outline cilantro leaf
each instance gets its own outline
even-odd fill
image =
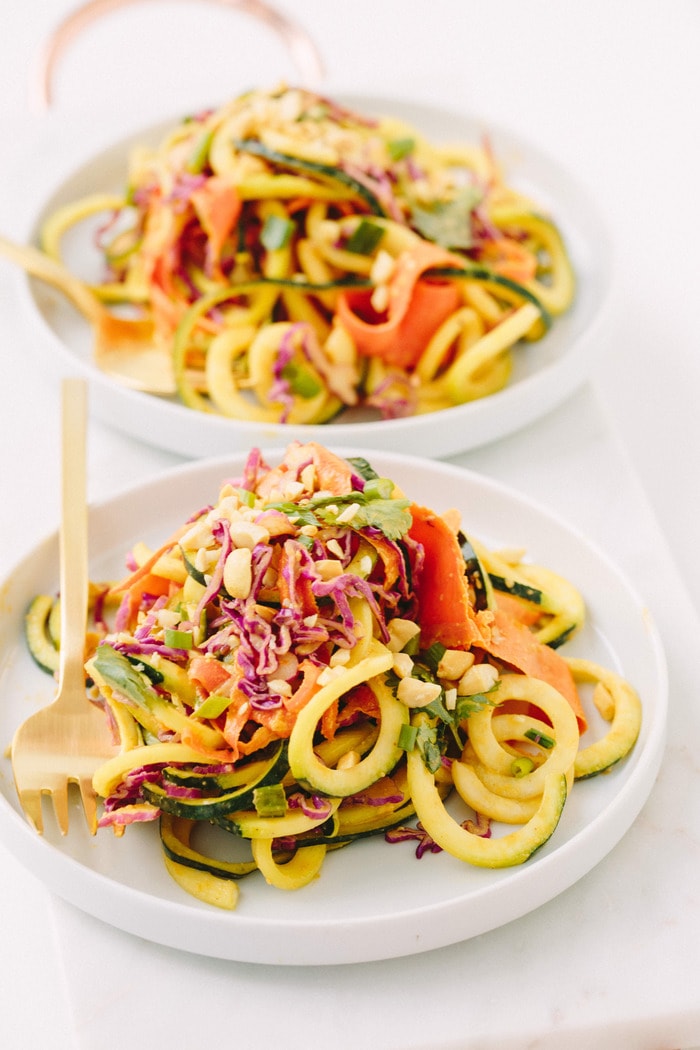
[[[411,221],[416,230],[426,238],[447,249],[470,249],[474,243],[471,219],[472,211],[482,198],[482,193],[477,187],[465,187],[455,198],[445,201],[438,201],[429,208],[414,204],[411,210]]]
[[[268,505],[270,509],[277,510],[284,514],[294,523],[298,525],[319,525],[320,521],[309,504],[299,504],[292,502],[273,502]]]
[[[368,461],[361,457],[348,457],[348,461],[358,474],[366,481],[379,478],[379,476]]]
[[[422,651],[420,655],[420,662],[424,664],[433,674],[436,674],[439,665],[446,651],[446,647],[441,642],[435,642],[427,649]]]
[[[441,750],[438,743],[438,736],[436,728],[424,722],[417,729],[415,745],[418,749],[428,770],[433,773],[437,772],[441,764]]]
[[[458,696],[456,706],[454,712],[454,721],[457,723],[467,718],[473,713],[480,711],[485,707],[493,704],[493,701],[489,699],[487,695],[483,693],[464,696]]]
[[[409,511],[410,501],[403,499],[376,499],[370,501],[359,508],[352,520],[352,527],[372,526],[381,530],[389,540],[398,540],[408,532],[412,523],[412,519]]]

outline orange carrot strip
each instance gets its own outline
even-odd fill
[[[305,706],[317,691],[317,680],[323,668],[309,660],[304,660],[300,665],[300,670],[302,674],[302,682],[291,697],[282,699],[284,706],[288,712],[296,714]]]
[[[496,605],[511,619],[529,626],[535,625],[542,618],[542,611],[538,606],[532,603],[503,592],[495,592],[495,597]]]
[[[158,549],[154,551],[144,563],[126,577],[111,587],[107,593],[107,597],[114,596],[129,590],[146,576],[150,574],[160,557],[169,552],[178,541],[191,527],[191,523],[186,523],[178,528]]]
[[[535,278],[537,270],[537,259],[531,251],[516,241],[504,236],[484,245],[480,253],[480,258],[498,274],[520,283],[525,283]]]
[[[346,291],[340,295],[337,307],[338,318],[353,339],[360,355],[379,357],[388,364],[407,369],[415,366],[431,337],[444,320],[459,307],[460,292],[455,284],[421,280],[422,274],[431,267],[438,265],[463,265],[461,260],[438,246],[427,242],[422,242],[415,247],[400,254],[396,260],[394,272],[389,283],[389,299],[386,315],[378,315],[371,306],[371,290]]]
[[[210,273],[218,266],[223,247],[240,215],[242,203],[236,188],[221,176],[212,176],[191,194],[191,201],[198,218],[207,236],[207,260]]]
[[[426,508],[413,504],[411,508],[412,524],[409,531],[411,538],[424,546],[424,568],[416,584],[418,603],[417,621],[420,625],[422,647],[428,647],[435,642],[440,642],[448,648],[468,649],[482,637],[480,626],[470,602],[468,584],[464,570],[464,560],[456,534],[441,516]]]
[[[512,618],[506,609],[498,608],[479,615],[473,611],[469,598],[467,581],[464,572],[464,561],[456,534],[443,518],[428,509],[412,505],[411,537],[423,545],[425,561],[423,571],[416,585],[418,601],[418,619],[421,629],[421,644],[426,647],[438,641],[448,648],[478,649],[521,672],[546,681],[557,689],[570,703],[578,721],[581,733],[585,730],[586,720],[574,680],[567,664],[557,652],[539,641],[526,625]]]
[[[198,684],[209,694],[213,693],[226,695],[226,691],[222,691],[222,685],[230,686],[233,676],[230,670],[219,661],[214,658],[205,656],[195,656],[189,661],[188,671],[189,677]]]
[[[574,679],[567,663],[554,649],[540,642],[525,625],[510,618],[505,611],[497,607],[494,612],[490,635],[474,645],[500,661],[527,675],[546,681],[559,691],[569,702],[576,715],[581,734],[585,731],[587,722]]]

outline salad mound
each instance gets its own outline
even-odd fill
[[[50,217],[42,230],[43,251],[61,261],[63,235],[78,223],[93,221],[105,271],[93,291],[120,316],[120,333],[125,339],[124,305],[133,310],[134,360],[146,336],[162,353],[157,384],[149,373],[152,389],[173,394],[187,407],[240,420],[321,425],[346,410],[361,409],[363,417],[392,418],[434,411],[491,395],[509,383],[514,348],[543,337],[555,317],[571,308],[576,281],[557,220],[509,184],[489,143],[433,144],[414,127],[392,118],[359,113],[311,91],[283,86],[249,92],[218,108],[182,120],[155,149],[133,150],[123,193],[101,192],[66,205]]]
[[[135,822],[157,822],[167,868],[185,890],[212,905],[235,907],[240,879],[257,871],[274,887],[297,890],[317,877],[329,853],[370,834],[415,843],[417,855],[444,850],[463,862],[493,868],[523,863],[554,833],[574,781],[596,774],[624,757],[635,744],[642,715],[638,696],[619,675],[585,660],[567,660],[558,649],[583,623],[584,606],[573,584],[511,552],[492,552],[466,533],[455,511],[439,513],[412,500],[362,458],[343,459],[317,443],[292,443],[278,464],[269,466],[260,450],[250,452],[241,476],[225,481],[212,504],[200,509],[155,551],[137,543],[124,578],[94,592],[93,628],[86,642],[89,695],[111,722],[120,750],[97,771],[93,783],[103,801],[99,827],[125,828]],[[581,743],[591,715],[583,683],[593,683],[595,704],[612,724],[592,745]]]

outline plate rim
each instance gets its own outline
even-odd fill
[[[45,849],[53,850],[60,876],[48,887],[80,909],[124,931],[176,949],[232,961],[288,965],[321,965],[376,961],[419,953],[471,938],[507,924],[560,895],[598,864],[629,831],[654,786],[664,749],[668,706],[668,678],[665,654],[658,631],[650,614],[645,623],[655,676],[649,732],[633,769],[597,817],[548,853],[537,857],[532,866],[513,869],[518,893],[501,909],[496,922],[485,908],[479,922],[456,915],[450,933],[434,931],[430,919],[460,905],[443,901],[420,909],[419,934],[415,933],[415,910],[379,919],[373,914],[352,921],[322,917],[315,921],[274,918],[268,924],[259,916],[246,916],[244,909],[223,917],[221,912],[148,894],[85,865],[36,835],[2,790],[0,794],[0,839],[35,876],[46,859]],[[371,450],[367,455],[377,463],[398,464],[407,471],[416,467],[499,495],[529,509],[589,551],[617,581],[640,609],[646,608],[636,588],[605,552],[562,516],[513,487],[463,467],[405,454]],[[133,500],[140,490],[191,477],[221,477],[246,455],[236,452],[200,461],[182,463],[90,504],[90,520],[128,498]],[[0,586],[10,583],[30,559],[57,546],[57,534],[53,529],[12,567]],[[379,927],[389,927],[394,941],[377,949],[366,935]],[[228,947],[220,943],[221,922],[236,923],[236,936]],[[106,891],[112,910],[111,916],[92,900],[95,888]],[[553,893],[544,875],[557,866],[566,870]],[[467,899],[493,897],[494,883],[488,883]],[[295,944],[285,949],[277,942],[281,928]],[[610,808],[623,812],[622,829],[611,821]],[[356,450],[332,445],[339,455],[355,454]],[[285,447],[265,450],[265,457],[271,459]],[[528,902],[523,908],[520,887],[524,885]],[[136,529],[137,521],[131,516],[126,529]],[[38,877],[47,883],[47,863]],[[326,935],[323,948],[317,943],[322,930]],[[406,928],[397,929],[403,916]]]

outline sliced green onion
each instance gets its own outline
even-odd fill
[[[391,160],[396,161],[401,160],[410,154],[415,149],[415,141],[411,136],[398,139],[391,140],[387,143],[387,147]]]
[[[531,758],[524,756],[515,759],[511,765],[511,771],[513,776],[517,778],[522,778],[534,770],[534,763]]]
[[[249,490],[238,488],[236,492],[241,503],[250,508],[254,507],[255,500],[255,496],[253,492]]]
[[[525,737],[535,743],[546,749],[550,749],[554,747],[556,743],[554,739],[534,729],[530,729],[525,732]]]
[[[260,817],[281,817],[285,815],[287,810],[287,803],[285,791],[281,783],[261,786],[253,790],[253,800],[256,811]]]
[[[231,701],[230,697],[217,694],[211,694],[193,712],[195,717],[199,718],[210,719],[217,718],[230,705]]]
[[[188,173],[195,174],[200,174],[206,166],[209,155],[209,151],[213,136],[213,129],[203,133],[198,140],[186,164],[186,169]]]
[[[380,499],[390,499],[394,491],[394,482],[387,478],[377,477],[366,482],[363,491],[363,495],[369,499],[379,498]]]
[[[191,631],[172,628],[166,628],[164,635],[165,645],[173,648],[186,649],[191,649],[193,645],[193,635]]]
[[[294,223],[290,220],[277,215],[269,215],[265,221],[260,236],[260,240],[263,246],[269,251],[279,250],[287,246],[291,237],[294,227]]]
[[[380,226],[368,220],[363,219],[358,225],[347,241],[344,246],[346,250],[352,253],[362,255],[370,255],[378,245],[384,235],[384,229]]]
[[[409,724],[403,724],[400,731],[397,743],[399,748],[409,753],[415,746],[417,735],[417,727]]]
[[[420,632],[417,632],[406,642],[401,651],[411,656],[415,656],[420,650]]]
[[[282,376],[289,384],[291,391],[298,396],[304,398],[309,399],[315,396],[321,392],[322,388],[321,384],[315,375],[309,370],[293,362],[289,362],[282,370]]]

